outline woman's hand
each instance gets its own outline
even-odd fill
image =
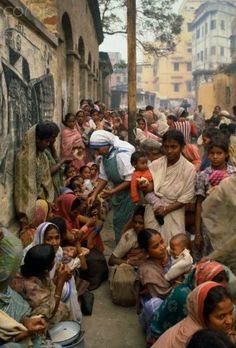
[[[105,189],[102,193],[102,198],[107,199],[105,198],[110,198],[114,193],[113,189]]]
[[[70,280],[72,276],[72,272],[68,265],[66,265],[62,264],[59,269],[58,272],[58,281],[59,279],[63,281],[68,281]]]
[[[163,216],[163,217],[168,214],[168,210],[167,207],[162,206],[158,207],[158,208],[154,210],[154,214],[156,215]]]
[[[47,328],[47,324],[45,320],[45,319],[40,316],[35,316],[37,317],[28,318],[24,319],[23,324],[28,330],[28,335],[41,334],[45,332]]]
[[[88,203],[88,207],[92,207],[93,206],[97,196],[96,194],[92,194],[89,198],[88,196],[87,205]]]

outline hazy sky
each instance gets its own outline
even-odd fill
[[[110,35],[106,36],[103,42],[100,46],[99,49],[100,51],[113,52],[119,52],[122,54],[122,58],[125,60],[127,60],[127,46],[126,37],[121,35],[115,35],[109,36]],[[138,62],[142,60],[142,53],[138,48],[137,50],[137,60]],[[183,0],[177,0],[176,2],[175,9],[178,9],[179,5],[181,4]],[[159,0],[154,0],[157,1]]]

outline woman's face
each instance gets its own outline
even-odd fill
[[[50,144],[50,140],[52,139],[48,138],[50,139],[42,139],[36,138],[36,144],[37,150],[43,152]]]
[[[151,237],[149,241],[148,252],[149,256],[154,259],[161,260],[165,258],[166,254],[166,247],[162,238],[159,234],[156,234]]]
[[[216,307],[213,311],[209,316],[207,322],[207,327],[210,329],[218,330],[224,332],[225,334],[229,333],[232,329],[233,321],[233,309],[234,309],[232,301],[228,298],[225,298],[224,300],[218,303]]]
[[[168,161],[172,162],[177,161],[180,157],[182,149],[182,148],[179,143],[176,140],[172,139],[168,139],[170,140],[166,140],[163,144],[163,149],[164,153],[166,156],[168,160]]]
[[[80,112],[78,113],[76,118],[79,125],[82,126],[85,120],[85,116],[83,112]]]
[[[213,146],[210,150],[208,154],[208,157],[210,161],[213,168],[220,168],[220,167],[225,165],[225,161],[226,161],[227,154],[224,150],[219,147]]]
[[[68,118],[66,122],[66,126],[71,129],[74,129],[75,127],[75,125],[76,121],[75,116],[72,116],[68,117]]]
[[[52,228],[46,232],[44,238],[44,243],[47,244],[52,245],[54,249],[55,253],[57,252],[60,245],[61,239],[60,240],[60,235],[57,229],[56,228]]]
[[[135,215],[133,219],[133,228],[137,234],[144,229],[144,217],[141,215]]]
[[[138,128],[139,128],[144,131],[145,130],[145,126],[146,126],[144,121],[143,120],[139,120],[141,121],[138,121]]]
[[[97,148],[96,151],[98,155],[104,155],[108,153],[109,152],[109,148],[111,147],[108,146],[102,146],[104,147]]]

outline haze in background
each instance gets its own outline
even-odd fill
[[[106,35],[103,42],[100,46],[99,49],[100,51],[111,52],[120,52],[122,55],[122,60],[123,58],[126,62],[127,60],[127,46],[126,37],[123,35],[117,34],[115,35]],[[138,47],[137,50],[137,62],[142,62],[142,52]],[[174,10],[178,10],[179,7],[183,0],[177,0],[175,6],[174,5]],[[154,0],[157,1],[159,0]]]

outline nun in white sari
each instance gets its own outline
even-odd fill
[[[63,284],[64,285],[61,297],[61,301],[67,304],[70,310],[73,320],[81,320],[82,316],[80,305],[78,301],[78,296],[75,282],[73,274],[71,279]],[[22,263],[24,263],[24,258],[28,250],[37,245],[45,243],[45,237],[46,233],[52,229],[55,229],[60,233],[57,226],[50,222],[44,222],[38,226],[33,242],[23,250],[23,259]],[[56,271],[60,265],[62,261],[63,257],[63,251],[60,245],[56,252],[55,259],[55,263],[53,268],[50,272],[51,279],[53,279]]]

